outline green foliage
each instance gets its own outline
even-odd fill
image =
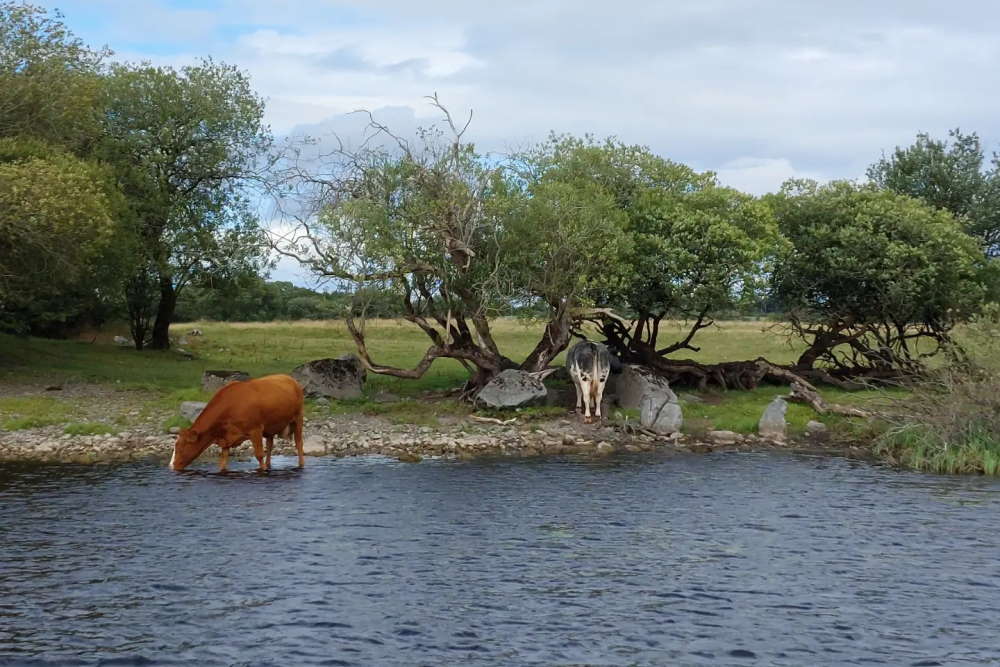
[[[144,341],[145,320],[152,316],[150,302],[160,300],[152,333],[156,347],[167,347],[166,331],[174,309],[176,295],[190,280],[210,275],[230,280],[260,271],[265,255],[264,240],[246,197],[246,187],[271,139],[268,129],[262,124],[263,101],[253,92],[246,74],[233,67],[207,60],[198,65],[176,69],[143,65],[113,65],[103,87],[103,138],[98,153],[115,167],[120,186],[127,197],[138,236],[142,241],[127,290],[133,331],[138,344]]]
[[[990,168],[986,168],[981,140],[976,133],[964,134],[958,128],[949,132],[949,140],[937,140],[924,133],[918,134],[914,143],[907,147],[896,147],[891,156],[884,156],[867,170],[868,177],[877,187],[912,196],[934,206],[951,212],[964,224],[968,232],[979,239],[992,257],[1000,253],[1000,161],[994,156]]]
[[[191,426],[192,422],[186,418],[180,415],[172,415],[163,421],[161,425],[163,432],[168,432],[173,428],[185,429]]]
[[[0,324],[3,329],[40,334],[59,333],[102,306],[106,309],[130,239],[120,217],[124,203],[105,168],[58,151],[50,151],[45,157],[30,157],[0,163]],[[6,146],[11,157],[13,142],[0,140],[0,150]],[[20,146],[30,155],[32,146],[29,142]]]
[[[502,258],[514,288],[512,295],[517,302],[526,303],[536,299],[555,308],[563,299],[573,304],[592,303],[596,295],[621,287],[624,279],[622,257],[631,245],[626,232],[626,219],[611,195],[592,182],[565,183],[546,176],[529,185],[524,198],[512,214],[504,231]]]
[[[237,282],[212,280],[209,284],[192,284],[179,296],[175,321],[205,320],[251,322],[337,319],[344,316],[358,301],[358,295],[341,292],[319,292],[287,282],[268,282],[254,275]],[[380,291],[364,295],[368,317],[397,317],[403,314],[398,296],[388,292]]]
[[[876,441],[876,453],[895,463],[919,469],[951,473],[977,472],[993,475],[1000,474],[1000,345],[1000,306],[990,303],[961,333],[965,353],[956,356],[951,363],[936,370],[913,388],[905,398],[891,401],[879,412],[884,427]]]
[[[788,245],[774,268],[773,292],[786,308],[798,333],[810,342],[810,355],[822,356],[835,365],[869,365],[893,367],[917,362],[916,346],[919,337],[945,344],[951,327],[975,313],[985,296],[985,279],[989,270],[974,240],[968,236],[950,213],[893,192],[839,182],[821,186],[811,181],[788,181],[779,194],[768,198]],[[847,343],[851,359],[835,355],[832,347]],[[812,361],[802,358],[799,363],[808,367]]]
[[[896,147],[891,156],[884,156],[867,170],[868,177],[876,186],[920,199],[936,207],[945,209],[958,216],[972,215],[984,182],[982,167],[984,156],[978,134],[962,134],[960,130],[956,129],[949,132],[951,143],[934,139],[925,133],[918,134],[914,143],[907,147]]]
[[[66,422],[74,416],[74,410],[72,406],[64,402],[44,395],[43,397],[14,397],[0,398],[0,429],[12,431],[47,426]]]
[[[91,50],[75,37],[61,21],[62,16],[57,10],[47,15],[44,9],[27,3],[4,0],[0,5],[0,137],[31,137],[79,153],[85,151],[98,135],[96,108],[100,89],[101,62],[111,53],[106,50]]]
[[[779,242],[769,209],[751,197],[718,185],[712,173],[697,173],[688,167],[657,156],[644,147],[626,145],[612,139],[599,143],[588,137],[552,136],[549,141],[522,158],[526,180],[577,188],[596,200],[601,199],[607,211],[584,246],[600,259],[600,280],[589,284],[593,300],[600,305],[621,308],[641,322],[650,321],[657,325],[635,332],[645,345],[656,347],[659,321],[667,317],[689,317],[713,314],[756,299],[761,291],[766,259]],[[606,335],[613,340],[620,336],[617,347],[628,347],[629,333],[607,330]],[[588,264],[598,260],[587,256]]]

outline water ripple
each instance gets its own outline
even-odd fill
[[[242,468],[220,476],[207,465],[178,475],[154,465],[86,466],[0,466],[0,664],[354,665],[464,664],[744,665],[985,664],[1000,658],[995,637],[1000,606],[1000,484],[989,479],[919,475],[837,458],[775,454],[715,454],[704,456],[641,455],[596,461],[578,460],[452,462],[440,460],[409,466],[382,458],[346,460],[315,459],[302,471],[283,458],[269,475]]]

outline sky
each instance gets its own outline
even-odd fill
[[[243,67],[267,103],[267,119],[276,135],[356,131],[361,126],[345,114],[365,108],[394,127],[412,127],[439,119],[424,97],[435,92],[456,115],[475,114],[467,136],[486,152],[521,148],[544,138],[550,131],[613,136],[701,170],[714,170],[722,183],[756,194],[775,190],[788,177],[864,179],[865,168],[895,146],[910,144],[918,131],[944,138],[951,127],[979,133],[990,151],[1000,137],[1000,91],[994,75],[1000,62],[1000,4],[989,0],[841,0],[833,3],[803,0],[636,0],[614,3],[603,0],[511,0],[507,2],[375,0],[33,0],[38,5],[62,10],[68,27],[92,46],[109,45],[117,59],[180,66],[207,56]]]

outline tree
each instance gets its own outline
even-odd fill
[[[0,1],[0,327],[14,331],[46,335],[62,335],[87,320],[99,319],[108,313],[113,303],[112,282],[124,267],[122,250],[130,244],[122,201],[108,170],[93,160],[90,151],[99,134],[97,107],[103,61],[109,51],[89,49],[65,27],[58,12],[49,13],[31,4]]]
[[[938,140],[925,133],[918,134],[915,142],[907,147],[896,147],[891,156],[884,156],[867,170],[867,174],[871,182],[880,188],[917,198],[931,205],[951,212],[963,223],[969,233],[981,240],[987,253],[991,256],[1000,255],[1000,163],[995,155],[990,169],[984,167],[984,154],[980,139],[976,133],[963,134],[959,128],[949,131],[949,140]]]
[[[836,376],[893,377],[922,370],[922,360],[950,342],[951,328],[976,312],[985,295],[985,280],[989,267],[973,240],[949,212],[893,192],[841,182],[820,185],[812,181],[789,181],[769,200],[788,245],[774,268],[773,289],[789,314],[792,331],[808,345],[793,368],[804,373],[821,367]]]
[[[712,315],[759,294],[764,278],[764,261],[778,241],[770,210],[755,198],[718,185],[713,173],[701,173],[651,153],[646,147],[626,145],[611,139],[598,143],[588,138],[552,136],[534,160],[545,180],[598,187],[625,217],[630,241],[617,273],[618,282],[594,297],[600,306],[621,309],[631,321],[613,315],[608,309],[594,311],[595,319],[610,344],[624,360],[654,366],[669,373],[666,356],[683,349],[697,350],[692,341],[698,331],[712,324]],[[691,320],[692,326],[685,337],[665,345],[659,341],[660,323],[667,317]]]
[[[40,7],[22,2],[2,1],[0,5],[0,137],[31,137],[79,154],[86,152],[98,135],[99,129],[95,110],[99,96],[102,62],[111,53],[106,49],[94,50],[87,47],[67,29],[58,10],[48,14]]]
[[[118,181],[129,202],[140,244],[137,271],[126,286],[135,343],[141,349],[145,341],[145,331],[141,331],[156,298],[150,344],[155,350],[169,347],[168,332],[180,290],[201,274],[257,273],[263,266],[266,246],[247,197],[247,185],[257,174],[260,159],[271,143],[270,131],[263,124],[263,101],[254,93],[246,75],[234,67],[207,60],[196,66],[177,69],[144,65],[113,65],[104,87],[101,156],[116,167]],[[155,278],[155,289],[148,283]]]
[[[31,156],[15,160],[0,160],[0,321],[0,325],[11,330],[49,335],[58,334],[78,321],[94,300],[109,299],[123,262],[122,251],[128,240],[121,226],[124,204],[106,169],[64,153],[51,153],[44,158]],[[10,140],[0,140],[0,156],[4,151]]]
[[[549,182],[526,177],[499,159],[482,155],[462,139],[467,125],[460,129],[435,96],[431,101],[444,115],[450,135],[429,128],[413,142],[393,137],[383,125],[372,125],[378,135],[393,138],[388,147],[380,148],[372,140],[360,151],[337,150],[334,165],[324,165],[324,172],[335,176],[322,178],[292,169],[292,176],[313,188],[314,205],[303,208],[319,212],[315,218],[300,218],[298,231],[278,244],[281,251],[299,259],[318,276],[338,280],[357,287],[396,294],[407,319],[421,328],[431,342],[421,361],[409,370],[374,363],[364,340],[364,302],[357,304],[348,324],[362,360],[371,371],[401,377],[419,378],[438,357],[456,358],[470,370],[470,394],[506,367],[541,372],[569,342],[573,310],[586,302],[589,289],[607,280],[617,262],[616,253],[625,240],[624,219],[609,197],[592,186]],[[492,334],[490,318],[515,303],[543,303],[547,321],[543,337],[520,365],[503,353]]]

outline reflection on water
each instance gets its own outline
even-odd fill
[[[602,460],[434,461],[408,465],[382,459],[311,459],[302,471],[283,458],[269,475],[242,469],[220,476],[208,465],[178,475],[160,465],[0,467],[0,662],[96,663],[105,660],[162,664],[456,664],[748,664],[797,665],[882,663],[895,665],[984,664],[1000,657],[1000,548],[1000,483],[987,479],[920,475],[834,458],[773,454],[721,454],[704,456],[643,455]]]

